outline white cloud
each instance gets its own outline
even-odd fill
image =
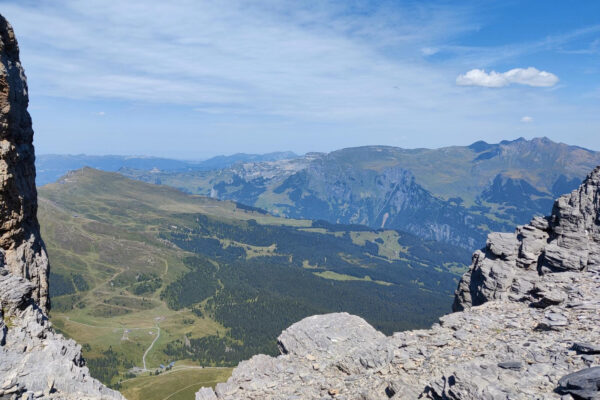
[[[103,111],[98,111],[100,112],[97,112],[94,114],[101,117],[106,115],[107,114]]]
[[[529,123],[533,122],[534,119],[530,116],[524,116],[519,120],[524,123]]]
[[[508,86],[513,83],[535,87],[551,87],[557,84],[560,79],[555,75],[546,71],[541,71],[533,67],[527,68],[515,68],[503,73],[493,71],[487,72],[481,69],[473,69],[464,74],[457,76],[456,83],[461,86],[478,86],[495,88]]]

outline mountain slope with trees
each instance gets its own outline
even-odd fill
[[[377,230],[357,225],[337,225],[326,222],[280,218],[238,203],[189,195],[168,187],[131,180],[117,174],[86,168],[68,174],[56,183],[40,187],[40,223],[52,262],[51,293],[53,307],[51,318],[57,328],[82,344],[92,372],[103,381],[117,388],[133,366],[141,366],[143,353],[153,342],[160,326],[160,336],[147,356],[149,368],[185,359],[207,366],[230,366],[256,353],[276,354],[275,336],[285,326],[309,315],[338,311],[357,313],[385,332],[426,326],[450,309],[453,289],[469,260],[469,253],[458,247],[424,240],[411,234],[390,230]]]

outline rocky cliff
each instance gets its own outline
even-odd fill
[[[485,249],[474,253],[472,266],[462,279],[457,290],[453,310],[458,311],[496,299],[528,300],[547,303],[558,302],[564,295],[546,282],[555,278],[551,275],[558,272],[598,270],[600,263],[600,168],[596,168],[578,189],[559,198],[555,203],[550,217],[536,217],[527,225],[518,227],[515,233],[494,233],[489,235]]]
[[[386,337],[360,318],[343,313],[309,317],[291,326],[278,338],[281,355],[276,358],[260,355],[240,364],[227,382],[217,385],[216,391],[204,387],[196,395],[196,400],[235,399],[518,399],[600,399],[600,166],[589,175],[580,188],[556,200],[551,217],[536,218],[529,224],[518,228],[514,234],[490,233],[485,250],[474,253],[472,266],[462,279],[456,293],[454,309],[462,311],[445,316],[429,330],[405,331]]]
[[[80,346],[53,331],[46,315],[49,307],[48,288],[48,260],[37,222],[37,195],[35,187],[35,176],[32,121],[27,111],[28,95],[26,80],[19,58],[19,49],[11,25],[0,15],[0,399],[22,399],[45,398],[73,400],[86,399],[122,399],[121,395],[107,388],[91,377],[82,357]]]
[[[33,283],[33,297],[44,311],[49,307],[48,283],[48,259],[39,231],[39,225],[37,219],[37,194],[35,184],[35,174],[32,121],[27,110],[28,102],[28,88],[24,72],[19,59],[19,49],[13,30],[8,22],[0,15],[0,178],[0,257],[5,268],[13,274],[25,278]]]

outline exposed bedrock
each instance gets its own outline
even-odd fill
[[[35,185],[35,157],[34,153],[32,121],[27,109],[29,100],[26,78],[19,59],[19,47],[12,28],[5,18],[0,15],[0,257],[3,261],[4,267],[13,274],[29,280],[33,286],[32,297],[45,312],[49,306],[48,283],[48,259],[40,233],[37,217],[37,193]]]

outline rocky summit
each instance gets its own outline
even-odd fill
[[[48,260],[37,222],[37,196],[35,185],[34,149],[32,144],[33,134],[31,119],[27,111],[28,99],[27,85],[23,69],[19,60],[19,50],[12,26],[0,15],[0,399],[32,399],[36,398],[73,400],[86,399],[123,399],[120,394],[109,389],[91,377],[82,357],[80,346],[53,331],[46,314],[49,307],[48,288]]]
[[[518,227],[515,233],[491,233],[485,249],[474,254],[472,266],[462,279],[456,292],[454,307],[456,312],[443,317],[431,329],[400,332],[388,337],[378,332],[361,318],[344,313],[339,313],[309,317],[291,326],[278,338],[281,355],[276,358],[260,355],[241,363],[228,381],[217,385],[215,391],[205,387],[196,393],[196,400],[235,399],[541,399],[600,399],[600,166],[592,172],[578,189],[556,200],[551,217],[536,217],[527,225]]]

